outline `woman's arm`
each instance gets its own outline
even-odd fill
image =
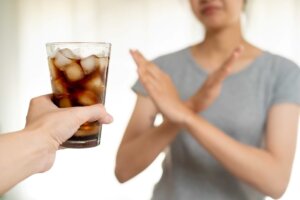
[[[267,131],[265,140],[266,147],[262,149],[243,144],[230,137],[225,133],[209,123],[186,106],[179,98],[176,90],[170,78],[155,65],[147,60],[138,52],[133,52],[135,59],[139,68],[139,75],[144,86],[155,104],[163,115],[173,123],[177,124],[188,130],[192,136],[230,172],[237,177],[246,182],[265,194],[269,196],[277,198],[281,196],[285,190],[289,179],[294,155],[299,113],[299,107],[291,104],[285,104],[273,106],[269,113],[267,124]]]
[[[279,198],[285,191],[289,181],[295,149],[299,111],[299,107],[295,105],[283,104],[272,107],[268,117],[266,138],[265,139],[265,148],[261,149],[250,146],[239,142],[230,137],[197,115],[192,113],[187,117],[184,126],[201,145],[212,155],[231,173],[238,178],[253,186],[263,193],[274,198]]]
[[[115,172],[117,179],[121,182],[125,182],[139,173],[152,163],[155,158],[171,143],[176,136],[180,126],[164,118],[164,122],[158,127],[154,127],[153,124],[154,119],[157,113],[162,111],[156,109],[162,108],[162,107],[170,112],[175,111],[169,115],[176,117],[177,110],[172,108],[174,105],[168,100],[164,100],[158,104],[155,105],[151,97],[146,97],[138,95],[137,102],[123,139],[119,148],[117,156]],[[210,106],[218,96],[220,92],[222,83],[231,70],[232,64],[239,56],[242,50],[240,47],[225,63],[220,69],[210,75],[203,85],[192,98],[185,102],[185,105],[196,112],[200,112]],[[141,83],[148,85],[143,75],[144,70],[138,69]],[[169,90],[168,85],[162,84],[153,85],[162,91]],[[143,62],[135,52],[131,51],[131,53],[134,59]],[[163,96],[173,98],[172,95],[161,94],[160,96]],[[173,95],[177,96],[176,91]],[[183,119],[174,119],[178,121]],[[160,105],[165,103],[165,105]]]
[[[178,131],[178,127],[170,122],[164,121],[160,126],[156,127],[153,126],[154,119],[157,112],[155,107],[150,98],[138,95],[136,105],[133,113],[119,148],[116,161],[115,174],[118,180],[122,183],[130,179],[145,169],[149,165],[153,162],[153,161],[172,141],[176,136]]]

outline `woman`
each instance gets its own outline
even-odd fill
[[[79,127],[79,126],[88,121],[98,121],[106,124],[112,122],[112,118],[105,110],[101,104],[83,107],[65,108],[58,108],[53,104],[49,95],[44,95],[31,100],[26,120],[26,127],[22,130],[7,134],[0,135],[0,195],[2,195],[17,183],[34,174],[48,171],[52,166],[54,162],[56,153],[60,145],[73,135]]]
[[[284,192],[288,184],[295,150],[300,99],[300,70],[295,64],[288,60],[257,48],[246,41],[242,35],[240,18],[245,2],[241,0],[190,0],[192,9],[196,17],[204,26],[206,30],[204,41],[196,45],[168,55],[160,57],[152,62],[147,61],[138,51],[130,51],[138,67],[139,81],[132,88],[137,94],[136,105],[118,152],[115,172],[119,182],[125,182],[142,171],[163,151],[169,147],[164,163],[162,176],[154,190],[152,200],[192,200],[196,199],[231,200],[264,199],[265,195],[278,199]],[[165,119],[161,125],[154,127],[153,123],[155,116],[160,112]]]

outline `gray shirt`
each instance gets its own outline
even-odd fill
[[[236,73],[231,75],[224,81],[222,90],[218,99],[206,110],[198,114],[220,129],[229,136],[242,143],[261,148],[264,135],[267,115],[268,111],[274,104],[285,103],[291,103],[300,104],[300,70],[296,64],[282,57],[266,52],[264,52],[244,69]],[[260,200],[264,199],[264,195],[239,180],[233,176],[213,157],[185,130],[181,130],[177,137],[172,143],[163,164],[163,174],[160,180],[156,185],[153,194],[152,200]],[[195,61],[190,52],[190,47],[180,51],[157,58],[154,61],[161,69],[170,75],[182,99],[187,99],[193,95],[201,86],[207,77],[207,72],[200,66]],[[138,80],[133,87],[134,91],[142,95],[148,95]]]

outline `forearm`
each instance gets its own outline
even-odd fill
[[[248,183],[269,196],[279,196],[277,191],[282,191],[280,182],[284,181],[289,182],[283,177],[289,177],[284,172],[274,156],[269,152],[263,149],[260,149],[243,144],[230,137],[200,117],[195,114],[190,114],[184,126],[203,147],[213,156],[231,173],[238,178]]]
[[[130,179],[142,171],[153,162],[153,161],[172,141],[176,137],[179,127],[173,124],[168,122],[163,122],[160,126],[150,129],[146,132],[140,133],[140,136],[135,138],[131,141],[121,146],[117,155],[116,168],[115,172],[117,177],[120,182],[124,182]]]
[[[0,195],[4,193],[19,182],[31,175],[39,172],[43,169],[43,165],[46,163],[45,158],[48,151],[42,143],[42,140],[39,140],[34,134],[30,134],[24,131],[15,132],[7,134],[0,136]]]

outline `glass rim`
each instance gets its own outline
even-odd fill
[[[49,42],[45,44],[47,45],[45,46],[58,45],[108,45],[110,47],[112,46],[111,43],[105,42]]]

